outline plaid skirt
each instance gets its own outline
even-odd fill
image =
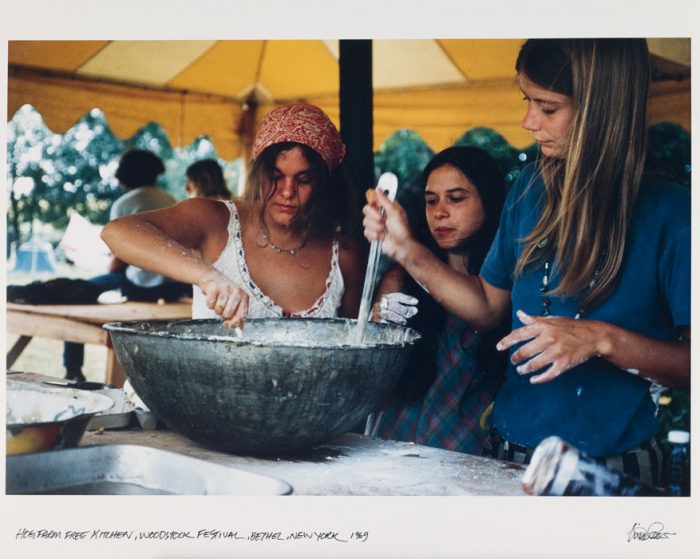
[[[417,401],[406,401],[396,398],[378,413],[372,414],[368,419],[365,431],[366,435],[395,440],[404,441],[461,452],[482,455],[490,454],[488,429],[481,420],[482,415],[492,402],[498,388],[498,379],[491,379],[477,359],[477,350],[482,340],[480,336],[459,318],[448,314],[444,329],[439,337],[436,358],[436,378],[423,398]]]

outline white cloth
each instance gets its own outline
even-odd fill
[[[249,297],[248,318],[271,318],[284,316],[283,309],[272,301],[255,283],[249,275],[241,235],[240,217],[234,202],[225,201],[230,213],[230,218],[228,226],[228,242],[214,264],[216,268],[247,293]],[[330,271],[325,284],[325,290],[312,306],[305,310],[293,313],[292,317],[305,317],[328,318],[337,316],[344,292],[344,282],[339,264],[339,240],[335,238],[333,244]],[[192,317],[196,319],[219,317],[215,312],[207,307],[205,296],[197,286],[193,286]]]
[[[176,199],[165,191],[155,186],[143,186],[128,191],[117,199],[111,206],[110,215],[110,220],[135,214],[140,212],[168,207],[176,203]],[[128,280],[136,286],[146,288],[159,286],[166,280],[162,275],[146,271],[129,264],[125,272]]]

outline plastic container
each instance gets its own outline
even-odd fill
[[[614,471],[597,461],[589,457],[558,437],[552,436],[545,439],[539,444],[523,477],[523,489],[528,495],[545,496],[663,496],[664,492],[660,489],[642,484],[639,480]]]
[[[668,432],[668,449],[666,459],[666,485],[667,493],[671,496],[688,496],[690,492],[689,489],[689,455],[690,435],[688,431],[673,430]]]

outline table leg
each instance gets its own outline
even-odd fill
[[[111,384],[119,388],[123,387],[126,378],[122,367],[118,361],[114,350],[110,347],[107,348],[107,360],[105,377],[105,381],[107,384]]]
[[[18,358],[32,339],[33,336],[21,335],[14,344],[7,354],[6,363],[6,368],[9,369],[14,363]]]

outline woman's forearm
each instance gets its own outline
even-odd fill
[[[688,387],[690,372],[690,328],[685,330],[681,339],[674,341],[664,341],[647,337],[606,322],[595,320],[585,320],[556,316],[531,316],[519,309],[515,312],[523,326],[512,331],[495,345],[499,351],[505,351],[517,346],[510,358],[519,375],[528,375],[539,372],[529,378],[534,384],[552,381],[560,375],[594,357],[603,358],[619,368],[628,372],[670,387]]]
[[[481,331],[488,331],[499,324],[508,308],[510,292],[491,287],[478,276],[464,274],[453,269],[438,258],[426,247],[412,239],[401,245],[394,257],[412,277],[427,290],[434,299],[449,312],[465,320],[475,329]]]
[[[411,234],[406,214],[399,204],[390,202],[380,190],[370,190],[367,194],[368,204],[363,208],[365,237],[370,241],[383,240],[382,251],[404,268],[416,281],[424,287],[435,300],[449,312],[465,320],[476,330],[485,331],[493,328],[498,325],[509,307],[510,301],[510,292],[493,287],[479,277],[461,273],[444,263],[427,248],[415,239]]]
[[[143,269],[160,274],[181,282],[199,285],[206,274],[213,272],[213,267],[202,259],[199,251],[184,246],[166,235],[154,225],[138,216],[134,215],[113,220],[104,226],[101,237],[112,251],[115,258]]]
[[[690,328],[685,329],[681,338],[676,341],[663,341],[643,336],[608,323],[601,323],[601,335],[598,347],[600,355],[618,367],[629,372],[657,382],[665,386],[689,389],[690,384]]]
[[[407,276],[406,272],[401,266],[393,265],[382,277],[374,296],[374,304],[380,301],[381,297],[390,293],[400,292],[404,286],[404,282]]]
[[[108,268],[109,273],[119,272],[126,268],[127,264],[117,258],[113,256],[110,261]]]

